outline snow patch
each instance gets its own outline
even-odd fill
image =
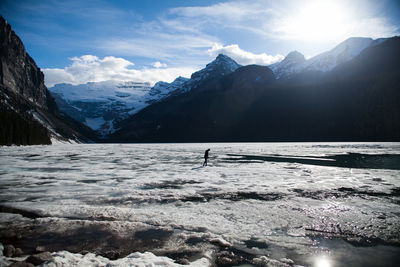
[[[142,253],[136,252],[129,255],[123,258],[116,260],[110,260],[106,258],[101,256],[97,256],[92,253],[88,253],[84,255],[71,253],[66,251],[59,252],[52,253],[53,260],[47,262],[41,265],[44,267],[71,266],[89,266],[93,267],[98,266],[130,266],[147,267],[145,266],[164,267],[170,266],[172,267],[189,266],[193,267],[210,266],[210,261],[206,258],[202,258],[193,262],[188,265],[183,265],[175,263],[171,258],[165,257],[157,256],[150,252],[146,252]]]
[[[258,265],[256,266],[271,267],[282,267],[293,266],[294,262],[292,260],[284,258],[279,260],[272,259],[265,256],[261,256],[261,257],[253,259],[254,263]],[[297,267],[301,267],[300,265],[296,265]]]
[[[231,247],[232,245],[232,244],[220,237],[218,238],[214,238],[210,239],[210,242],[214,244],[216,244],[223,247]]]
[[[57,145],[74,144],[80,144],[77,141],[69,139],[67,140],[58,138],[54,136],[53,136],[49,139],[51,140],[51,144],[53,145]]]

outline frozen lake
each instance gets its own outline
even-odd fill
[[[130,253],[148,251],[160,256],[167,256],[179,262],[206,265],[215,263],[219,265],[254,264],[269,266],[301,265],[308,266],[396,266],[400,259],[400,143],[212,143],[208,144],[111,144],[65,145],[0,148],[0,202],[1,242],[14,242],[28,251],[39,245],[53,251],[67,250],[76,253],[92,252],[114,259],[122,259]],[[202,167],[204,151],[211,148],[208,167]],[[68,260],[66,255],[60,253],[59,260]]]

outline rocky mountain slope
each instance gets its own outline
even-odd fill
[[[221,141],[400,141],[400,135],[400,57],[400,37],[394,37],[384,41],[374,42],[351,59],[345,60],[325,72],[312,70],[293,74],[290,79],[276,79],[271,68],[258,66],[244,66],[227,75],[206,75],[210,78],[198,83],[185,93],[171,97],[147,107],[123,122],[122,128],[110,137],[109,141],[116,142],[188,142]],[[300,55],[294,55],[293,59],[305,63]],[[355,55],[347,52],[341,55]]]
[[[0,100],[0,114],[1,120],[0,141],[0,145],[7,145],[16,144],[21,145],[44,144],[49,144],[54,140],[67,141],[72,140],[78,142],[85,141],[89,141],[89,137],[95,137],[92,131],[86,127],[77,123],[69,118],[61,115],[58,111],[57,105],[44,84],[44,75],[26,51],[22,42],[4,18],[0,16]]]

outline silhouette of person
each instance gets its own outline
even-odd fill
[[[210,149],[207,149],[205,152],[204,156],[205,162],[204,160],[203,166],[207,166],[207,162],[209,154]]]

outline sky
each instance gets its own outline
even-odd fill
[[[331,49],[349,37],[367,37],[376,38],[400,35],[400,0],[394,0],[236,0],[215,1],[205,0],[108,0],[0,0],[0,14],[6,19],[23,42],[28,52],[45,74],[45,81],[48,88],[58,83],[66,83],[79,84],[93,81],[116,80],[130,80],[154,83],[160,80],[170,82],[179,76],[190,77],[191,73],[202,68],[220,53],[226,54],[242,65],[253,64],[267,65],[280,61],[291,51],[297,50],[308,58]]]

